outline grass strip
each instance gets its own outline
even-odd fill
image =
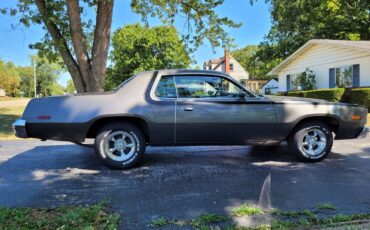
[[[47,229],[45,230],[54,229],[106,229],[110,230],[118,228],[118,224],[119,216],[116,214],[111,214],[107,212],[106,205],[103,203],[87,206],[65,206],[51,209],[45,208],[16,208],[0,207],[0,229]]]

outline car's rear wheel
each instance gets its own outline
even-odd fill
[[[145,151],[145,140],[144,136],[142,132],[139,128],[132,124],[128,123],[113,123],[102,127],[95,139],[95,150],[97,154],[100,158],[104,164],[111,168],[118,169],[127,169],[132,167],[139,163],[142,159]]]
[[[317,162],[322,160],[326,158],[330,152],[333,144],[333,135],[331,130],[329,126],[323,122],[319,121],[309,121],[298,125],[288,139],[288,146],[291,152],[300,160],[306,162]]]

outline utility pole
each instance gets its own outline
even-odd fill
[[[34,72],[33,70],[34,78],[34,97],[36,98],[37,97],[36,86],[37,83],[36,78],[36,59],[34,59],[33,62],[33,68]]]

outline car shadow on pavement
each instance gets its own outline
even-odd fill
[[[185,164],[202,164],[202,161],[205,165],[232,164],[238,165],[242,164],[263,165],[263,163],[277,166],[279,165],[283,166],[292,165],[300,165],[304,164],[301,162],[290,153],[285,143],[281,145],[271,146],[211,146],[189,147],[176,147],[154,148],[149,148],[143,162],[142,166],[158,165]],[[332,152],[328,158],[329,160],[341,159],[341,156]]]

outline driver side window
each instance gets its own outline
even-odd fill
[[[226,79],[221,77],[211,76],[175,76],[175,79],[178,97],[181,98],[239,98],[241,93],[246,93],[248,96],[248,93],[238,86]]]

